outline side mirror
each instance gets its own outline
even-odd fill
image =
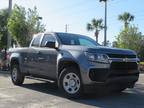
[[[54,48],[56,48],[56,44],[55,46],[56,42],[48,41],[45,43],[45,47]]]

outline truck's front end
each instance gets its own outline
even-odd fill
[[[61,47],[62,45],[61,49],[64,50],[62,54],[67,56],[63,58],[69,58],[73,60],[78,65],[80,72],[82,83],[84,85],[84,89],[88,90],[94,88],[102,90],[101,88],[105,87],[108,88],[113,88],[116,90],[121,91],[127,88],[132,88],[138,80],[139,76],[138,64],[139,60],[135,52],[131,50],[126,49],[110,48],[104,47],[100,45],[93,40],[87,37],[79,35],[63,33],[57,33],[58,37],[60,41]],[[64,51],[68,53],[64,54]]]
[[[87,61],[88,62],[84,64],[84,61],[81,66],[81,68],[83,72],[81,72],[83,79],[83,81],[88,89],[92,87],[92,88],[103,87],[110,87],[118,90],[124,88],[122,89],[130,88],[134,87],[136,81],[138,80],[139,76],[138,64],[139,60],[137,57],[135,52],[130,50],[116,49],[100,47],[98,48],[92,48],[88,50],[85,54]]]

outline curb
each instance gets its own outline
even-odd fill
[[[4,71],[0,70],[0,74],[10,74],[10,72],[8,71]]]

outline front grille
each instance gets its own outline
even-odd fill
[[[139,72],[138,71],[134,72],[128,71],[114,71],[108,76],[111,77],[121,77],[119,76],[123,77],[128,76],[130,77],[131,76],[139,76]]]
[[[137,70],[138,68],[138,66],[136,62],[114,62],[112,63],[111,64],[111,70]]]
[[[108,77],[109,73],[109,70],[107,69],[90,69],[89,76],[92,81],[96,81],[101,82],[106,81],[104,80]]]
[[[118,54],[109,54],[107,55],[111,58],[136,58],[136,55],[130,55]]]

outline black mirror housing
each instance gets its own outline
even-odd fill
[[[45,47],[54,48],[56,48],[55,42],[50,41],[45,43]]]

